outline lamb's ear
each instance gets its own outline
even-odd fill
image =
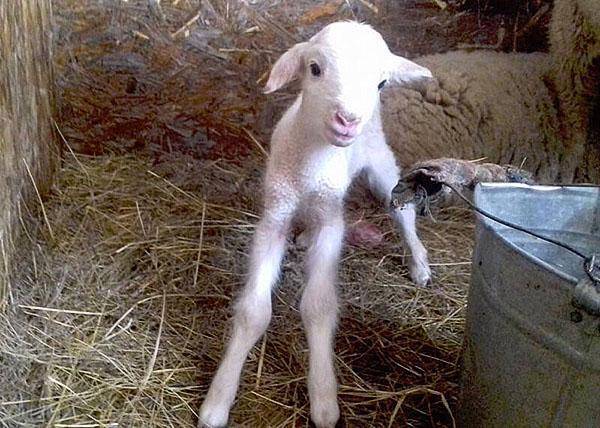
[[[431,80],[433,76],[430,70],[402,57],[391,54],[390,63],[390,79],[401,84],[407,84],[411,86]]]
[[[303,42],[295,45],[286,52],[277,60],[272,69],[268,80],[263,91],[266,94],[273,92],[277,90],[300,75],[303,64],[303,53],[307,45],[307,42]]]

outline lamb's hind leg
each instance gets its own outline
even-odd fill
[[[250,350],[267,328],[271,318],[271,289],[277,279],[284,250],[289,221],[273,220],[267,216],[259,223],[254,238],[250,259],[250,271],[248,281],[236,305],[233,326],[233,332],[225,353],[200,410],[199,426],[222,427],[227,424],[229,411],[234,401],[238,386],[243,365]]]
[[[311,236],[311,243],[307,253],[307,283],[303,293],[300,307],[309,347],[309,362],[308,385],[312,420],[318,428],[333,428],[339,417],[339,409],[337,401],[337,382],[335,377],[333,343],[338,314],[338,304],[335,284],[344,231],[341,200],[332,213],[327,213],[319,219],[318,224]]]
[[[398,182],[400,174],[392,152],[387,145],[383,145],[380,150],[372,152],[366,170],[368,181],[372,192],[381,199],[385,206],[390,211],[390,215],[401,230],[404,241],[412,255],[409,265],[409,269],[412,280],[418,285],[425,285],[431,282],[431,272],[428,260],[427,252],[417,234],[416,227],[416,212],[414,204],[409,204],[402,208],[391,208],[390,203],[392,190]]]

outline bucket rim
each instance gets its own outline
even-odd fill
[[[591,193],[596,193],[600,198],[600,185],[588,184],[539,184],[511,183],[478,183],[474,192],[474,202],[476,207],[482,209],[482,199],[484,193],[497,191],[501,189],[512,188],[528,192],[532,191],[537,192],[568,191],[572,190],[587,191]],[[526,251],[508,238],[498,233],[494,233],[494,236],[500,240],[511,249],[515,251],[530,261],[538,265],[553,274],[570,283],[574,286],[580,279],[558,268]],[[497,229],[494,226],[497,222],[478,213],[476,214],[477,223],[487,230],[491,232]],[[582,262],[582,273],[585,274],[583,270],[583,259]]]

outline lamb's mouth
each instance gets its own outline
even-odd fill
[[[330,127],[328,129],[328,133],[331,138],[330,139],[332,144],[339,147],[346,147],[351,144],[356,137],[356,134],[346,133],[341,133]]]

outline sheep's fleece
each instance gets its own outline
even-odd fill
[[[548,55],[540,53],[532,54],[508,54],[492,52],[469,52],[457,51],[418,58],[416,62],[430,69],[436,80],[426,84],[422,91],[390,86],[382,95],[384,127],[388,143],[396,152],[403,167],[428,159],[446,157],[470,159],[484,158],[495,163],[519,165],[523,163],[525,168],[544,178],[555,179],[560,176],[559,166],[561,154],[560,142],[554,130],[552,122],[557,115],[550,92],[541,78],[550,71],[552,64]]]

